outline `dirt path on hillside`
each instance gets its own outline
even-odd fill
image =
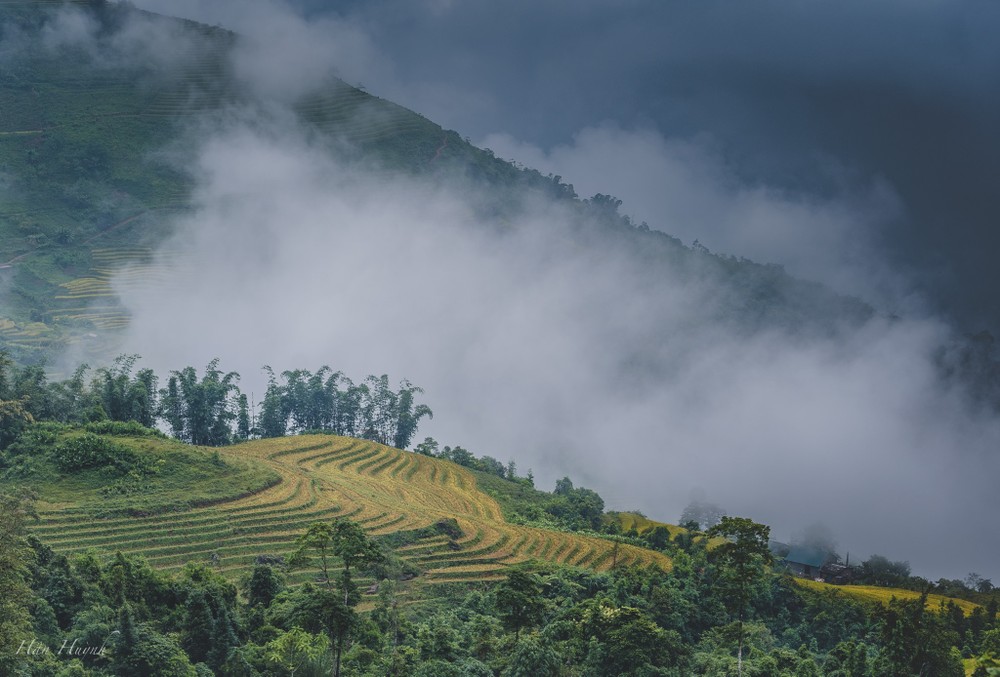
[[[430,162],[432,163],[437,160],[440,156],[442,152],[448,145],[448,136],[446,133],[443,138],[442,144],[437,148],[435,154]]]
[[[122,220],[88,238],[82,242],[83,246],[89,244],[110,232],[117,230],[132,222],[155,209],[148,209]],[[16,256],[5,262],[0,264],[0,269],[9,268],[19,261],[36,252],[40,248],[36,246],[35,248]]]

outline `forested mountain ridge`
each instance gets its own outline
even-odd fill
[[[239,108],[261,104],[260,96],[233,70],[232,55],[241,38],[224,30],[150,14],[123,4],[71,3],[71,18],[89,30],[86,41],[67,29],[60,3],[6,2],[0,5],[3,45],[0,86],[0,282],[4,290],[0,310],[0,344],[20,362],[36,362],[73,345],[87,355],[108,359],[114,352],[116,335],[130,320],[109,281],[127,267],[121,285],[153,280],[169,284],[170,271],[152,252],[171,230],[171,219],[191,208],[193,179],[186,169],[185,133]],[[745,326],[812,326],[827,329],[864,320],[873,312],[863,303],[789,277],[779,268],[710,254],[618,215],[619,201],[603,194],[582,202],[562,179],[511,165],[419,115],[334,78],[319,90],[293,99],[290,109],[318,147],[328,147],[340,159],[447,182],[470,182],[487,196],[479,207],[485,220],[503,220],[533,195],[562,202],[576,211],[580,227],[595,228],[595,233],[578,232],[581,241],[616,231],[615,238],[655,280],[656,270],[668,268],[693,280],[708,276],[725,280],[724,310]],[[145,45],[173,41],[176,52],[170,56]]]

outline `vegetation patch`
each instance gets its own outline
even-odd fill
[[[112,436],[101,435],[75,427],[49,423],[34,425],[0,455],[0,487],[18,484],[32,487],[42,498],[43,511],[46,504],[60,505],[63,513],[80,520],[120,514],[137,515],[177,511],[257,493],[280,481],[279,475],[261,465],[237,460],[225,460],[215,452],[191,447],[163,438],[161,434],[134,424],[89,424],[92,430],[111,427],[119,434]],[[138,430],[141,436],[124,436]]]

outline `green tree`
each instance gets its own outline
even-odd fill
[[[339,434],[350,436],[359,436],[364,428],[362,401],[367,392],[367,387],[363,384],[356,385],[349,379],[345,377],[341,383],[343,389],[339,395],[334,429]]]
[[[239,392],[236,384],[240,376],[235,372],[224,373],[218,369],[218,359],[214,359],[207,366],[200,380],[194,368],[190,367],[171,372],[167,388],[161,392],[161,411],[164,418],[170,425],[176,437],[195,445],[217,446],[230,443],[232,438],[232,421],[237,418],[236,403]]]
[[[197,672],[180,646],[170,637],[160,634],[147,625],[136,622],[130,605],[126,603],[121,609],[119,616],[118,632],[111,662],[111,666],[115,674],[125,677],[140,675],[151,677],[197,677]]]
[[[432,437],[426,437],[423,442],[416,445],[414,449],[415,453],[433,457],[437,455],[438,448],[438,444]]]
[[[458,445],[454,447],[445,446],[438,457],[451,461],[464,467],[473,467],[476,461],[475,456],[468,450]]]
[[[344,597],[344,604],[352,606],[360,600],[357,595],[357,590],[352,578],[352,570],[364,566],[370,566],[380,563],[384,560],[384,555],[375,543],[369,539],[361,526],[350,520],[339,518],[332,522],[332,538],[333,552],[340,558],[342,565],[340,577],[340,584]]]
[[[98,395],[100,404],[107,417],[115,421],[135,421],[147,427],[154,426],[157,415],[157,378],[151,369],[142,369],[133,377],[132,372],[139,355],[121,355],[114,360],[111,366],[97,370],[93,384],[93,389]]]
[[[196,587],[190,592],[185,608],[185,613],[181,629],[180,645],[194,663],[205,662],[213,643],[213,629],[215,623],[210,606],[203,591]]]
[[[574,485],[572,481],[569,477],[564,477],[556,481],[554,491],[553,493],[557,495],[568,495],[574,491]]]
[[[138,630],[131,607],[126,601],[120,609],[118,616],[118,632],[116,639],[114,654],[112,663],[113,667],[118,674],[127,674],[136,661],[135,656],[139,650],[140,638]]]
[[[542,587],[537,575],[518,569],[512,569],[505,580],[498,586],[495,593],[495,605],[500,619],[508,629],[515,631],[515,642],[519,639],[520,631],[541,621],[547,608],[542,593]]]
[[[265,647],[266,660],[271,667],[277,670],[277,674],[286,675],[293,677],[302,669],[320,663],[330,650],[329,641],[324,635],[317,635],[311,634],[299,628],[293,628],[267,643]]]
[[[28,611],[33,595],[28,583],[32,550],[25,536],[28,521],[33,515],[33,497],[29,492],[0,493],[0,674],[15,674],[18,661],[18,650],[23,641],[30,641],[31,617]]]
[[[995,628],[983,633],[982,642],[982,652],[991,654],[999,658],[1000,658],[1000,628]]]
[[[664,549],[671,541],[669,529],[662,525],[658,525],[645,535],[647,542],[654,548],[660,550]]]
[[[529,636],[523,641],[518,642],[511,656],[510,665],[501,673],[503,677],[557,677],[560,673],[562,662],[560,655],[554,650],[550,644],[541,642]]]
[[[251,414],[247,396],[241,392],[237,399],[237,412],[235,441],[241,442],[250,439],[252,431]]]
[[[61,422],[86,422],[106,419],[107,417],[96,394],[86,384],[86,375],[89,370],[89,365],[82,364],[75,369],[70,379],[50,385],[50,396],[53,401],[57,420]]]
[[[361,600],[351,571],[359,567],[374,565],[382,561],[384,557],[380,549],[369,539],[360,525],[349,520],[339,518],[330,523],[313,523],[297,541],[298,546],[290,561],[293,566],[302,566],[317,558],[323,576],[324,588],[320,590],[314,589],[302,606],[307,617],[313,619],[326,629],[335,652],[334,675],[339,675],[343,651],[355,621],[355,615],[352,607]],[[340,559],[341,571],[338,579],[340,590],[339,596],[334,595],[330,572],[334,558]]]
[[[944,618],[926,609],[926,592],[919,599],[901,600],[892,598],[887,607],[879,613],[882,645],[882,657],[878,673],[890,677],[910,677],[914,675],[933,675],[937,677],[963,677],[964,670],[960,659],[956,660],[952,648],[959,643],[959,635],[946,627]]]
[[[766,568],[771,562],[771,554],[768,545],[770,528],[746,518],[723,516],[718,524],[710,528],[707,533],[711,537],[721,537],[726,541],[717,546],[713,552],[718,572],[719,582],[725,593],[725,602],[731,613],[735,615],[738,625],[738,674],[742,677],[743,661],[743,626],[754,590],[765,575]]]
[[[296,610],[296,616],[301,624],[311,630],[323,631],[329,640],[329,645],[333,650],[334,661],[332,673],[334,677],[339,677],[341,670],[341,662],[346,643],[354,626],[357,622],[357,615],[351,607],[345,603],[338,593],[332,589],[312,587],[306,591]]]
[[[824,666],[828,674],[836,675],[838,677],[869,677],[868,650],[865,644],[852,641],[840,642],[833,650],[828,653]]]
[[[256,564],[245,586],[248,604],[251,608],[259,606],[265,607],[269,606],[275,597],[280,593],[284,586],[281,576],[271,566],[263,564]]]
[[[5,351],[0,351],[0,450],[4,449],[16,439],[25,426],[33,422],[34,418],[28,409],[29,397],[22,395],[16,394],[13,385],[13,362]]]
[[[265,365],[263,369],[268,377],[268,384],[262,404],[260,416],[258,421],[259,429],[258,433],[260,437],[267,438],[280,437],[286,435],[288,415],[283,389],[278,383],[273,370],[270,366]]]
[[[231,649],[239,644],[232,618],[226,606],[220,603],[218,612],[212,627],[210,649],[206,656],[206,662],[214,671],[219,671],[226,661]]]
[[[24,401],[25,409],[37,420],[54,420],[56,416],[55,406],[43,364],[25,366],[19,370],[12,372],[14,376],[13,390],[17,397]]]
[[[311,564],[314,559],[318,559],[318,566],[322,575],[322,582],[328,587],[332,587],[332,579],[330,573],[330,569],[333,564],[334,552],[334,529],[332,524],[319,522],[310,525],[305,532],[296,539],[296,548],[289,560],[289,567],[298,568]]]
[[[400,385],[400,389],[396,396],[396,419],[393,446],[400,449],[406,449],[416,431],[421,418],[426,417],[433,418],[433,413],[429,407],[423,404],[416,404],[414,400],[414,394],[424,392],[421,388],[414,386],[408,381],[404,380]]]
[[[361,392],[361,406],[362,420],[361,437],[371,440],[390,446],[394,441],[397,404],[397,394],[390,388],[387,374],[376,377],[371,375],[366,378],[364,388]]]
[[[0,399],[0,450],[4,449],[12,443],[18,437],[25,427],[33,422],[35,418],[26,410],[27,398],[22,398],[15,400],[6,400]]]
[[[178,439],[183,439],[185,431],[184,403],[181,394],[178,377],[174,375],[169,378],[165,389],[160,391],[160,406],[159,413],[161,418],[169,425],[172,435]]]
[[[859,582],[886,587],[897,587],[904,586],[911,573],[909,563],[904,561],[891,561],[885,557],[877,554],[872,556],[861,565],[859,572]]]

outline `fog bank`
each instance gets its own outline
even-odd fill
[[[1000,426],[977,417],[939,383],[931,358],[950,331],[934,319],[873,321],[836,338],[805,340],[776,328],[746,337],[711,319],[724,282],[660,271],[654,283],[611,235],[597,246],[576,240],[572,215],[562,204],[532,203],[502,230],[477,221],[475,193],[463,187],[453,190],[408,177],[346,166],[284,124],[229,122],[198,142],[196,210],[176,223],[177,236],[163,246],[163,264],[175,270],[168,285],[120,284],[118,290],[134,317],[124,349],[144,355],[144,363],[163,370],[223,357],[223,368],[242,372],[245,390],[263,393],[261,364],[281,369],[329,365],[357,378],[371,372],[422,385],[437,416],[418,433],[532,468],[540,486],[549,488],[562,474],[599,491],[614,509],[640,508],[652,517],[676,520],[695,485],[729,509],[771,524],[779,537],[818,519],[827,522],[852,554],[877,552],[912,561],[920,573],[955,576],[995,569],[997,540],[988,538],[999,501],[994,487]]]

